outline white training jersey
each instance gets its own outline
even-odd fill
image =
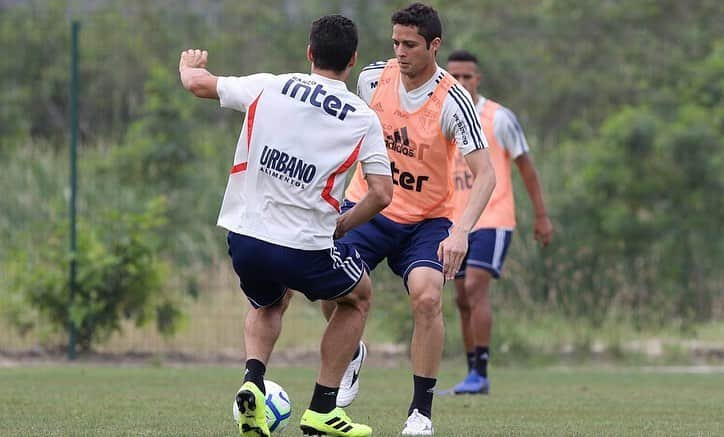
[[[218,225],[231,231],[283,246],[305,250],[320,250],[333,247],[333,235],[342,200],[346,173],[360,160],[365,174],[392,175],[379,120],[373,111],[342,82],[314,74],[295,73],[276,75],[262,73],[243,77],[219,77],[217,87],[220,106],[246,112],[229,179],[218,220]]]
[[[465,155],[475,150],[488,147],[487,140],[483,133],[478,114],[468,91],[457,82],[450,90],[444,101],[440,120],[442,132],[450,142],[454,139],[462,154]],[[399,98],[402,109],[409,113],[415,111],[424,105],[437,86],[445,71],[437,65],[437,70],[430,80],[414,90],[407,91],[401,83],[399,89]],[[357,93],[365,102],[370,103],[378,84],[379,79],[387,61],[373,63],[363,68],[358,77]]]
[[[514,113],[508,108],[501,106],[499,110],[495,112],[493,123],[495,136],[499,142],[508,152],[512,159],[516,159],[521,155],[529,152],[529,147],[524,133]],[[477,112],[480,113],[487,99],[479,94],[476,108]]]

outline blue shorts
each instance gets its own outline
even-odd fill
[[[486,228],[476,230],[469,235],[469,248],[460,270],[456,275],[456,278],[465,277],[465,268],[479,268],[490,272],[493,277],[499,279],[503,264],[512,236],[512,230]]]
[[[364,266],[359,254],[352,246],[335,241],[333,248],[322,250],[303,250],[286,247],[270,243],[247,236],[229,232],[227,240],[234,269],[240,279],[240,286],[254,308],[270,306],[280,300],[289,288],[297,290],[311,300],[333,300],[351,292],[363,276]]]
[[[413,268],[423,266],[442,271],[442,265],[437,255],[438,248],[441,241],[448,237],[452,222],[446,218],[437,218],[429,219],[413,224],[399,224],[378,213],[373,219],[351,230],[338,241],[352,245],[360,254],[368,271],[374,270],[383,259],[387,258],[387,262],[392,271],[402,278],[406,287],[408,274]],[[355,204],[345,200],[342,206],[342,213],[348,210]]]

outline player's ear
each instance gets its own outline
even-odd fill
[[[314,62],[313,55],[312,57],[311,45],[308,45],[307,48],[307,58],[309,61],[309,62],[313,64]]]
[[[439,37],[435,37],[430,43],[430,49],[432,49],[433,50],[435,54],[437,54],[440,48],[441,44],[441,38]]]
[[[357,62],[358,54],[356,50],[350,59],[350,60],[348,64],[348,68],[350,69],[354,67],[354,64],[355,66]]]

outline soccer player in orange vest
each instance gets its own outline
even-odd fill
[[[340,241],[352,244],[359,252],[368,270],[373,270],[385,257],[392,271],[402,278],[408,293],[414,321],[411,349],[414,391],[402,435],[432,435],[434,431],[431,420],[432,400],[442,353],[444,330],[441,308],[441,292],[446,279],[453,280],[467,251],[468,235],[486,205],[495,185],[495,177],[482,130],[470,95],[450,74],[437,65],[436,56],[441,43],[442,25],[434,8],[416,2],[392,15],[392,39],[395,59],[369,65],[359,74],[358,94],[377,114],[381,122],[391,163],[394,186],[392,203],[369,222],[348,232]],[[471,194],[464,212],[456,222],[452,223],[453,161],[458,152],[462,154],[471,172]],[[351,402],[359,386],[359,367],[364,358],[364,346],[360,345],[342,381],[337,399],[338,405],[346,405]],[[361,200],[367,191],[367,185],[358,167],[346,194],[345,210]],[[326,317],[335,312],[335,303],[322,303]]]
[[[477,58],[468,52],[460,50],[454,52],[448,57],[447,70],[473,97],[487,140],[496,175],[496,187],[488,204],[469,237],[469,249],[462,267],[456,276],[457,304],[461,318],[462,335],[468,362],[468,376],[452,389],[455,394],[488,394],[490,386],[487,371],[492,323],[492,310],[488,295],[491,278],[499,278],[506,253],[516,224],[513,191],[511,177],[511,160],[515,162],[519,170],[535,211],[534,237],[544,247],[552,240],[553,226],[548,217],[536,168],[528,153],[529,148],[523,132],[514,114],[508,109],[493,101],[478,94],[477,89],[481,78]],[[472,175],[461,155],[457,157],[454,175],[455,189],[455,215],[453,221],[461,219],[473,187],[471,183]]]

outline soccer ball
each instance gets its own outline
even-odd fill
[[[270,432],[281,431],[287,426],[291,416],[291,404],[289,396],[279,384],[269,380],[265,380],[266,399],[265,406],[266,419]],[[238,426],[240,413],[235,400],[233,403],[233,417]]]

